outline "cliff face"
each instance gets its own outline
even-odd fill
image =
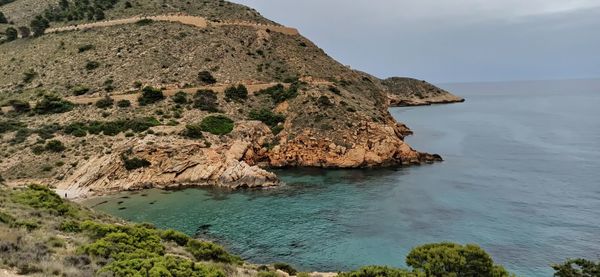
[[[263,18],[251,9],[223,1],[186,2],[175,0],[167,1],[170,15],[166,16],[149,0],[138,0],[128,9],[118,0],[114,7],[105,11],[107,20],[100,24],[71,26],[34,38],[19,39],[0,45],[0,104],[4,104],[0,123],[2,153],[11,153],[0,161],[0,174],[11,183],[43,181],[71,191],[110,191],[154,186],[211,185],[235,188],[276,185],[277,177],[257,166],[287,167],[297,166],[349,168],[419,164],[442,160],[440,156],[421,153],[413,149],[402,140],[411,130],[393,119],[387,110],[390,92],[405,93],[405,88],[350,69],[335,61],[307,39],[289,29]],[[195,139],[182,135],[192,126],[214,115],[225,116],[235,123],[234,132],[214,135],[204,130]],[[137,103],[144,87],[160,88],[164,97],[148,104]],[[148,166],[127,170],[124,155],[148,161]],[[154,118],[148,128],[134,128],[127,119]],[[45,149],[52,139],[63,143],[65,148],[57,152]],[[30,11],[15,14],[18,23],[32,17]],[[11,11],[28,0],[18,0],[8,5]],[[70,25],[62,21],[50,23],[52,28]],[[141,15],[154,19],[140,23],[136,18]],[[50,112],[37,112],[43,103]],[[115,105],[128,100],[131,106]],[[22,107],[28,103],[33,109]]]
[[[456,96],[449,92],[433,85],[427,82],[410,78],[393,77],[381,81],[386,88],[390,106],[416,106],[436,104],[455,103],[466,101],[463,98]]]

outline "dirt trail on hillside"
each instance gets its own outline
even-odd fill
[[[187,88],[168,87],[162,91],[165,96],[168,97],[175,95],[177,92],[182,91],[188,94],[193,94],[202,89],[212,90],[218,93],[223,93],[229,87],[234,85],[231,84],[216,84],[218,85],[202,86]],[[113,93],[108,95],[116,101],[127,100],[131,102],[132,106],[138,106],[137,100],[140,95],[139,91],[131,91],[129,92]],[[76,96],[66,97],[65,99],[73,103],[81,105],[93,104],[105,97],[106,96],[87,96]],[[248,90],[249,93],[254,93],[274,86],[280,84],[287,88],[290,84],[271,82],[273,83],[264,83],[244,84]],[[315,80],[307,82],[313,85],[333,85],[333,82],[322,80]],[[6,113],[14,110],[9,105],[1,107],[2,112]],[[29,102],[32,107],[36,105],[36,102]]]
[[[129,24],[133,24],[145,19],[156,21],[175,22],[193,26],[200,28],[205,28],[210,25],[219,26],[241,26],[252,27],[263,30],[268,30],[288,35],[299,35],[298,29],[281,26],[255,23],[256,22],[236,21],[229,21],[215,22],[209,21],[202,17],[185,15],[159,15],[157,16],[139,16],[122,19],[109,20],[91,23],[67,26],[55,28],[50,28],[45,31],[45,34],[69,31],[82,30],[106,27]]]

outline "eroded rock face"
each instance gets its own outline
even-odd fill
[[[274,186],[280,184],[276,175],[256,166],[250,165],[243,160],[249,150],[254,152],[254,145],[259,145],[261,141],[267,138],[269,130],[264,124],[256,122],[242,122],[224,143],[207,147],[206,142],[195,142],[175,137],[163,137],[149,136],[143,139],[131,139],[114,148],[113,153],[92,158],[82,165],[70,176],[56,184],[58,190],[84,195],[126,190],[134,190],[148,188],[161,188],[203,186],[212,186],[230,188],[253,188]],[[149,166],[133,170],[127,170],[124,165],[123,154],[130,158],[137,158],[146,160],[150,162]]]
[[[402,140],[403,135],[410,131],[404,125],[385,124],[370,122],[365,122],[351,134],[348,134],[348,139],[353,143],[345,145],[337,145],[332,139],[318,135],[308,130],[298,135],[292,140],[283,140],[269,152],[269,158],[272,166],[277,167],[300,166],[332,168],[352,168],[418,164],[441,161],[441,156],[417,152]]]

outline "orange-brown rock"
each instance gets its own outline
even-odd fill
[[[351,136],[356,139],[348,145],[337,145],[327,138],[318,135],[308,130],[298,135],[294,139],[289,141],[283,140],[269,152],[270,165],[277,167],[299,166],[331,168],[352,168],[418,164],[429,162],[440,161],[441,157],[415,151],[409,145],[402,141],[402,129],[395,125],[391,125],[369,122],[364,122]]]

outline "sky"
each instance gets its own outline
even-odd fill
[[[344,64],[380,77],[405,76],[428,80],[436,83],[494,81],[596,78],[600,75],[600,0],[269,0],[233,0],[235,2],[255,8],[264,16],[284,25],[298,28],[302,34],[324,49],[328,54]]]

